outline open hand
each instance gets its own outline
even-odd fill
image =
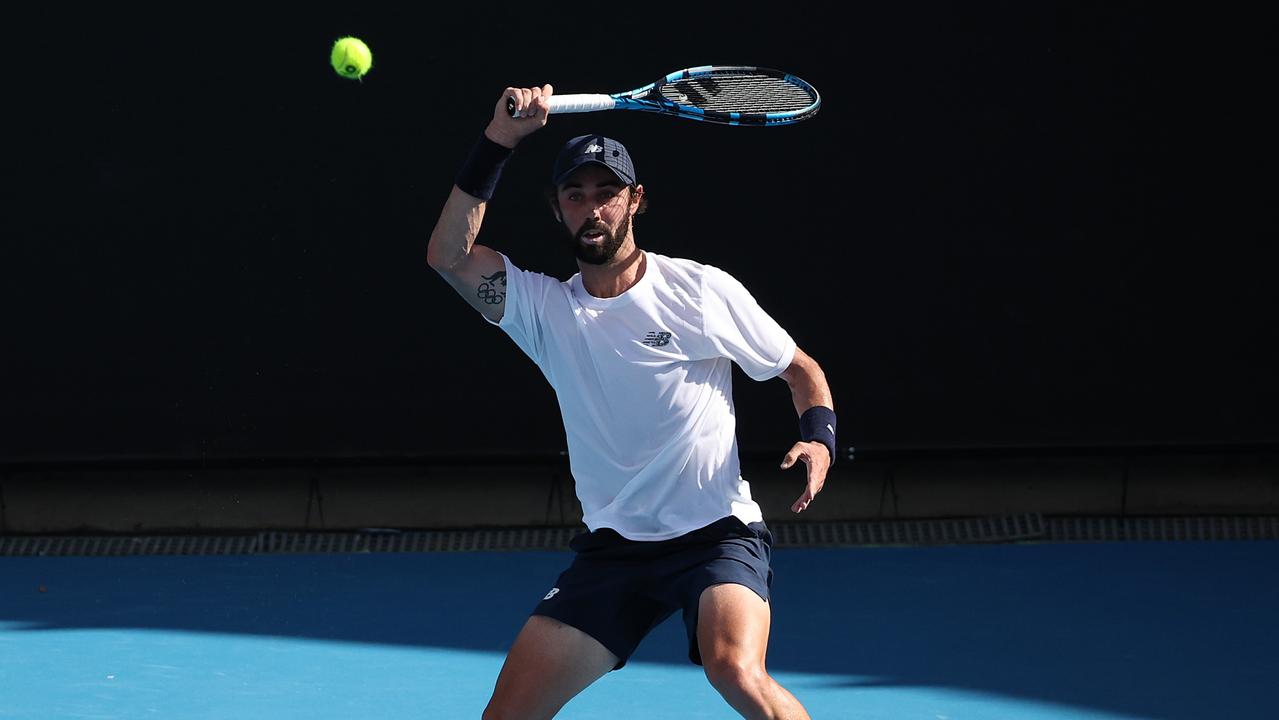
[[[832,461],[828,447],[820,442],[808,442],[800,441],[795,444],[784,457],[780,467],[784,469],[791,468],[799,459],[805,463],[807,471],[806,490],[791,507],[792,512],[799,513],[806,509],[822,488]]]

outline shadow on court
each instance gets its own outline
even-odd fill
[[[945,688],[1150,718],[1177,720],[1263,715],[1272,709],[1272,679],[1279,676],[1279,625],[1273,617],[1279,602],[1279,542],[1216,542],[784,550],[775,552],[774,623],[768,664],[773,671],[812,674],[831,686],[855,689],[890,687]],[[502,652],[570,557],[563,553],[394,554],[214,557],[0,558],[0,641],[21,644],[22,633],[72,629],[156,629],[272,636]],[[633,660],[687,665],[681,627],[677,619],[660,627]]]

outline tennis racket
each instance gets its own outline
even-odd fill
[[[610,94],[581,94],[553,95],[550,100],[550,113],[575,113],[611,110],[637,110],[720,124],[750,126],[769,126],[793,124],[816,116],[821,104],[819,92],[806,81],[780,70],[750,66],[700,66],[676,71],[650,84],[631,90]],[[508,98],[507,110],[514,114],[514,98]]]

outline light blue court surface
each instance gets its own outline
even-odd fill
[[[806,704],[814,718],[957,720],[1059,720],[1067,718],[1148,718],[1196,720],[1279,718],[1279,542],[1213,542],[777,550],[770,671]],[[324,719],[328,718],[479,718],[510,641],[570,557],[569,553],[502,553],[52,558],[0,558],[0,718]],[[611,674],[566,706],[560,717],[571,719],[736,718],[686,658],[678,616],[657,629],[627,668]]]

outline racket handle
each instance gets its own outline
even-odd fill
[[[550,100],[550,113],[575,113],[601,111],[614,109],[617,103],[616,99],[606,94],[572,94],[568,95],[553,95]],[[507,98],[507,111],[513,114],[515,105],[514,98]]]
[[[568,95],[552,95],[550,102],[550,110],[554,113],[574,113],[610,110],[614,109],[617,103],[615,98],[606,94],[570,94]]]

